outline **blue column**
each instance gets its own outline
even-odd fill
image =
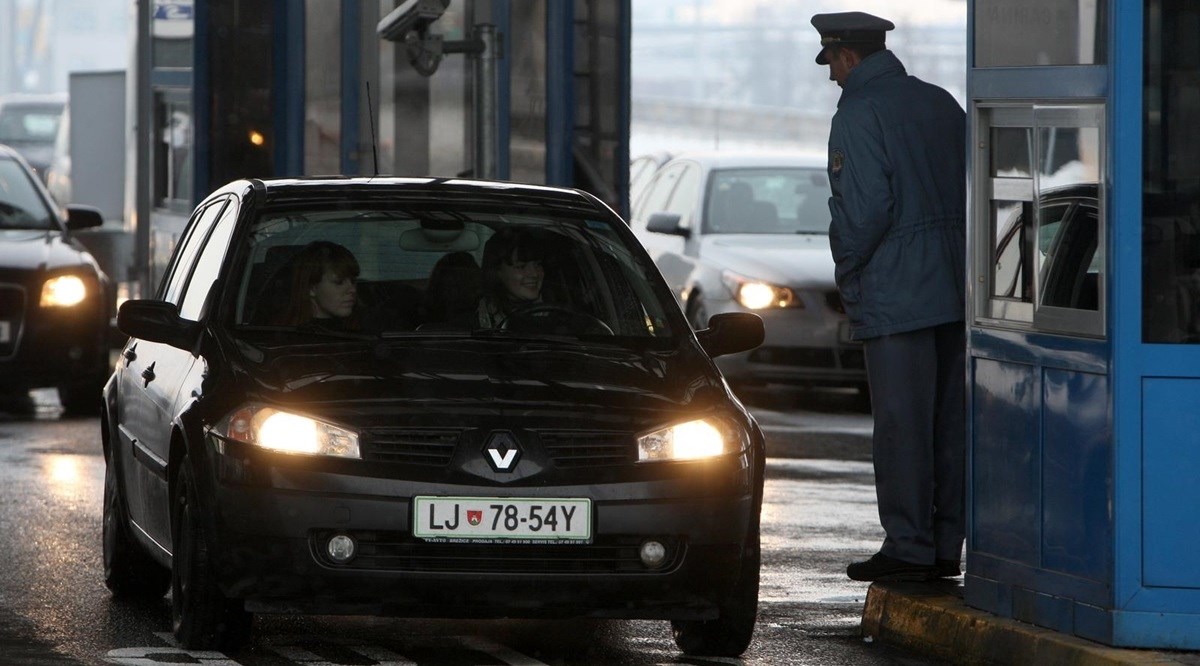
[[[305,46],[305,4],[281,0],[274,0],[274,18],[272,85],[273,150],[274,176],[301,176],[304,170]]]
[[[360,95],[362,87],[360,68],[360,29],[362,14],[360,0],[342,0],[341,21],[341,146],[341,172],[346,175],[360,175],[359,133]]]
[[[574,94],[574,2],[550,0],[547,4],[546,31],[547,64],[546,69],[546,185],[572,186],[574,182],[573,160]]]

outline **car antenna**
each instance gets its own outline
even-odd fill
[[[369,80],[365,82],[368,107],[368,117],[370,124],[371,132],[373,165],[374,167],[374,176],[379,176],[377,149],[377,142],[374,123],[374,111],[371,96],[370,85]]]

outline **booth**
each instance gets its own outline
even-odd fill
[[[970,409],[966,602],[973,607],[1114,646],[1200,649],[1200,266],[1200,42],[1200,5],[1172,0],[970,0],[969,49],[968,405]]]

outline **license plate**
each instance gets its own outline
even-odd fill
[[[11,326],[9,321],[0,321],[0,343],[7,343],[11,341]]]
[[[437,496],[416,496],[413,501],[413,533],[415,537],[430,541],[463,541],[475,543],[538,543],[553,542],[588,543],[591,539],[591,500],[586,498],[441,497]]]

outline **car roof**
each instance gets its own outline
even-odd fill
[[[792,151],[696,151],[679,154],[671,161],[688,160],[696,162],[708,169],[765,167],[794,167],[827,168],[827,156],[823,153]]]
[[[452,201],[463,203],[500,203],[536,205],[593,214],[611,210],[596,197],[582,190],[518,183],[450,178],[417,178],[384,176],[366,177],[329,176],[320,177],[256,179],[230,183],[213,194],[240,191],[248,186],[263,192],[264,206],[294,202],[319,203],[323,201],[345,201],[348,195],[359,195],[367,202],[378,197],[392,202],[433,203]]]
[[[0,107],[8,105],[34,105],[39,106],[49,104],[65,104],[68,100],[68,95],[64,93],[11,93],[4,95],[0,95]]]

